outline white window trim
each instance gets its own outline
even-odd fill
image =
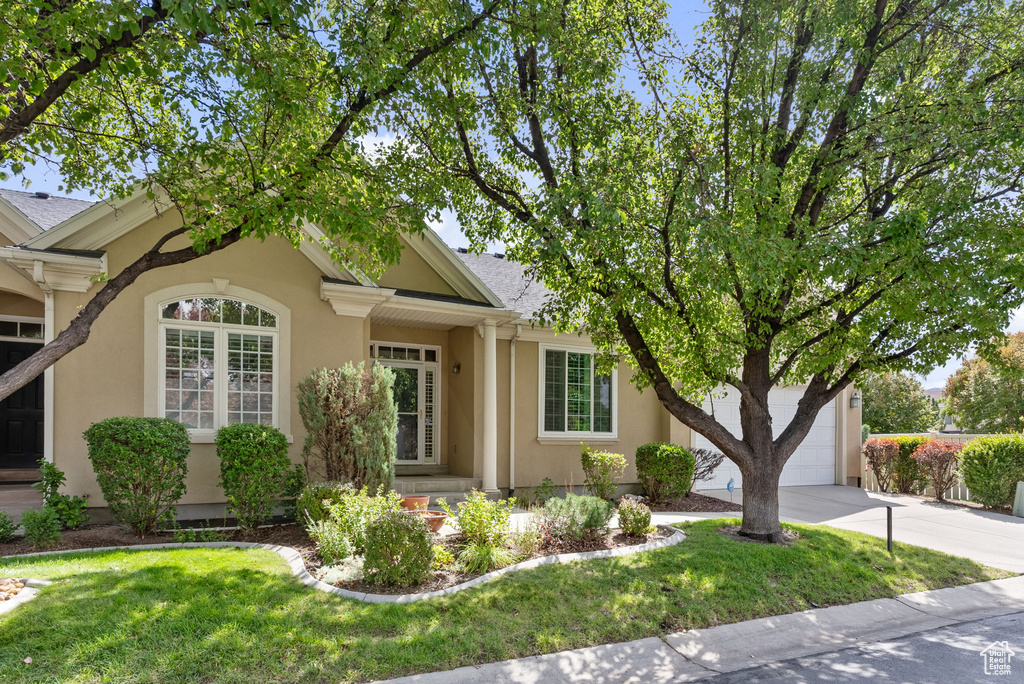
[[[165,327],[201,330],[221,329],[253,334],[271,335],[275,336],[273,424],[286,436],[289,443],[293,442],[291,431],[291,407],[292,399],[290,375],[291,350],[290,345],[290,309],[279,302],[249,289],[231,285],[220,279],[214,279],[221,282],[183,284],[159,290],[148,295],[144,301],[144,358],[145,366],[144,389],[144,415],[151,417],[163,417],[164,395],[163,391],[164,339],[162,332]],[[160,318],[160,307],[167,302],[200,297],[240,300],[264,308],[277,316],[278,325],[276,329],[165,319]],[[189,429],[191,443],[214,443],[217,430]],[[215,344],[215,368],[226,368],[226,346]],[[223,412],[215,411],[215,420],[226,415],[226,405]],[[217,396],[216,402],[225,401]]]
[[[570,353],[587,353],[593,356],[597,354],[596,348],[573,345],[538,344],[538,440],[541,444],[592,442],[612,442],[618,440],[618,417],[619,407],[618,384],[618,369],[611,370],[611,393],[612,399],[611,432],[602,432],[548,431],[544,429],[545,383],[545,357],[547,351],[558,351]],[[592,373],[595,367],[592,362]]]
[[[41,324],[43,332],[43,337],[37,338],[8,336],[6,335],[0,335],[0,341],[31,343],[42,345],[46,343],[46,329],[45,318],[10,315],[0,315],[0,321],[23,323]]]
[[[427,345],[402,342],[378,340],[371,340],[370,344],[373,349],[374,355],[370,357],[372,362],[386,365],[390,362],[400,363],[417,364],[425,369],[429,367],[434,369],[435,389],[434,408],[435,412],[434,423],[435,430],[434,437],[434,457],[428,461],[422,454],[416,463],[408,463],[408,465],[436,465],[441,463],[441,450],[443,425],[442,414],[442,404],[443,400],[442,385],[443,378],[442,367],[442,347],[435,345]],[[421,360],[385,359],[375,357],[377,346],[399,347],[420,349],[421,353]],[[425,360],[425,350],[432,350],[436,352],[436,361],[429,362]],[[424,397],[425,387],[421,386],[418,401],[422,407],[424,403]]]

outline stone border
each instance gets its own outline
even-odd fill
[[[20,605],[32,599],[39,593],[39,589],[53,583],[49,581],[37,579],[24,579],[19,578],[26,585],[11,599],[6,601],[0,602],[0,615],[11,611]]]
[[[322,582],[309,573],[299,552],[291,547],[247,542],[203,542],[151,544],[40,552],[1,557],[2,560],[52,555],[120,550],[144,550],[190,548],[262,548],[278,554],[287,562],[295,577],[306,586],[325,592],[369,603],[408,603],[453,594],[494,580],[508,573],[549,565],[585,560],[610,558],[640,553],[675,545],[685,540],[686,536],[681,530],[659,524],[658,529],[672,532],[671,536],[643,544],[589,552],[568,553],[542,557],[507,566],[454,586],[427,593],[394,595],[354,592]]]

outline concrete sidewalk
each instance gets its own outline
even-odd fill
[[[595,647],[388,680],[394,684],[454,684],[484,682],[491,684],[574,684],[580,682],[595,684],[626,684],[684,682],[700,680],[773,663],[901,637],[961,623],[1024,611],[1024,576],[914,594],[761,619],[628,642]]]
[[[783,521],[826,525],[882,537],[886,536],[886,505],[893,506],[894,540],[972,559],[990,566],[1024,574],[1024,519],[987,511],[931,501],[905,495],[875,493],[852,487],[834,486],[780,487],[780,516]],[[657,514],[653,515],[653,521],[660,524],[704,518],[741,517],[738,513]],[[729,501],[730,495],[726,490],[700,491],[700,493]],[[741,502],[742,492],[738,490],[732,494],[734,501]]]

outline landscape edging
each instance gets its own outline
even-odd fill
[[[548,565],[585,560],[611,558],[640,553],[675,545],[685,540],[686,536],[681,530],[660,524],[659,529],[672,532],[671,536],[643,544],[596,551],[569,553],[540,557],[505,567],[453,586],[427,593],[394,595],[354,592],[322,582],[311,575],[306,568],[300,553],[294,548],[278,545],[236,541],[211,542],[164,543],[38,552],[0,557],[0,560],[63,554],[124,550],[148,550],[182,548],[262,548],[276,553],[284,559],[297,579],[307,586],[325,592],[369,603],[408,603],[453,594],[494,580],[508,573]]]
[[[12,611],[20,605],[34,598],[39,593],[39,588],[50,585],[52,582],[46,580],[27,578],[17,578],[24,582],[25,586],[12,598],[6,601],[0,602],[0,615]]]

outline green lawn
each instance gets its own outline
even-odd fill
[[[791,525],[803,537],[788,548],[733,541],[715,532],[721,520],[682,525],[690,538],[678,546],[623,558],[546,567],[518,573],[450,597],[401,606],[363,604],[300,586],[277,555],[262,550],[198,549],[111,552],[0,560],[0,576],[27,576],[60,581],[27,604],[0,619],[0,682],[361,681],[625,640],[806,609],[812,602],[825,606],[1001,577],[1009,574],[973,562],[916,547],[897,545],[895,562],[886,554],[884,542],[866,535],[817,526]]]

